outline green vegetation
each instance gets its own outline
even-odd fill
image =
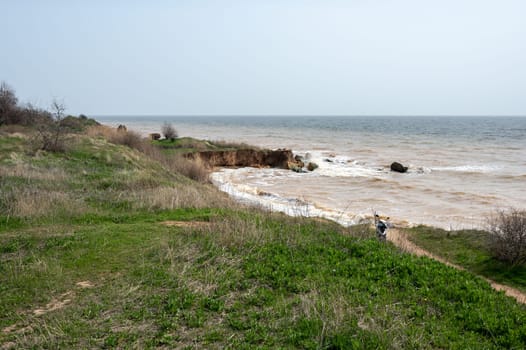
[[[208,184],[194,181],[176,171],[150,148],[140,152],[124,145],[107,142],[105,137],[67,136],[65,152],[31,151],[31,134],[17,135],[5,134],[0,130],[0,348],[300,348],[304,349],[395,348],[492,348],[523,349],[526,345],[526,307],[495,291],[482,279],[468,272],[461,272],[432,260],[404,254],[389,244],[379,244],[367,227],[343,228],[331,222],[289,217],[241,207]]]
[[[172,150],[173,152],[186,153],[196,151],[230,150],[245,149],[257,149],[256,147],[241,143],[235,143],[219,141],[211,141],[201,140],[189,137],[179,137],[181,138],[156,140],[152,141],[152,144],[166,150]]]
[[[512,266],[494,258],[489,245],[490,237],[488,233],[483,231],[468,230],[458,231],[446,231],[441,229],[422,226],[407,230],[411,240],[418,245],[435,254],[442,257],[455,264],[459,265],[476,274],[484,276],[497,282],[512,286],[526,292],[526,265],[520,265]]]

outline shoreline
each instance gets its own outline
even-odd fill
[[[400,176],[390,173],[387,167],[392,162],[404,157],[393,151],[391,138],[378,150],[375,136],[366,143],[350,140],[348,148],[341,148],[343,144],[336,135],[331,145],[328,139],[315,137],[307,148],[305,135],[281,128],[270,133],[268,127],[275,123],[262,121],[267,126],[253,125],[248,121],[242,128],[235,125],[227,131],[231,118],[224,125],[219,123],[210,125],[184,124],[185,134],[204,140],[215,140],[217,135],[270,149],[276,149],[284,146],[292,150],[294,154],[316,153],[315,162],[321,166],[310,176],[298,176],[288,173],[274,180],[264,168],[260,174],[247,174],[252,178],[246,182],[239,176],[239,181],[221,181],[230,183],[230,189],[244,185],[249,194],[239,193],[234,196],[246,201],[248,196],[255,206],[262,205],[272,208],[278,207],[280,211],[328,211],[319,215],[342,219],[344,225],[356,224],[376,210],[396,220],[403,226],[427,225],[449,230],[484,228],[485,218],[499,208],[517,206],[521,191],[516,191],[518,180],[516,174],[522,170],[519,165],[501,177],[501,169],[498,164],[490,163],[491,157],[479,164],[470,162],[473,157],[469,152],[453,159],[445,158],[438,162],[425,163],[421,160],[407,160],[401,162],[409,167],[409,173]],[[411,141],[410,149],[415,148],[414,152],[427,153],[432,147],[420,141]],[[327,195],[316,194],[318,183],[322,186],[329,182],[332,187],[327,190]],[[285,205],[297,206],[300,202],[310,202],[312,207],[281,209]],[[155,123],[144,120],[143,125],[151,127],[142,130],[153,131],[157,127]],[[408,140],[402,139],[401,152],[405,154]],[[270,197],[253,196],[253,192],[270,193]],[[324,161],[331,153],[336,155],[331,164]],[[248,142],[248,135],[253,132],[255,136]],[[234,134],[240,136],[239,140],[229,137]],[[130,127],[137,125],[132,120]],[[121,123],[130,119],[122,118]],[[268,203],[275,198],[276,203]],[[497,183],[503,186],[489,185]],[[287,134],[295,136],[286,138]]]
[[[221,191],[226,193],[234,200],[251,206],[258,207],[275,212],[280,212],[293,217],[317,217],[327,219],[335,222],[345,227],[364,224],[371,224],[374,220],[373,212],[376,212],[375,208],[367,208],[365,213],[352,213],[349,211],[340,211],[329,208],[318,207],[315,203],[310,202],[300,196],[290,198],[239,183],[237,184],[230,182],[224,180],[225,176],[221,176],[226,172],[234,172],[242,168],[232,169],[234,168],[216,168],[211,174],[211,179],[214,186]],[[425,224],[413,222],[409,219],[403,218],[399,219],[391,215],[385,214],[389,212],[384,210],[380,213],[390,217],[390,221],[396,228],[408,228],[417,227],[421,225],[438,228],[448,231],[469,230],[479,230],[483,229],[482,225],[477,227],[473,224],[468,227],[461,227],[461,224],[452,225],[451,223],[445,224]],[[259,171],[263,169],[245,167]]]

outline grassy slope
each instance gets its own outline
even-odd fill
[[[189,137],[182,137],[172,140],[165,139],[152,141],[153,144],[159,147],[168,153],[187,153],[196,151],[225,151],[243,149],[257,149],[257,147],[252,146],[242,143],[232,143],[221,141],[213,141],[201,140]]]
[[[440,229],[428,227],[417,227],[408,231],[409,237],[412,241],[433,253],[446,259],[451,262],[464,267],[473,273],[487,277],[497,282],[506,284],[517,288],[526,293],[526,266],[518,266],[512,267],[493,258],[487,247],[488,238],[487,233],[480,231],[458,231],[450,232]]]
[[[393,247],[363,237],[365,228],[345,230],[334,224],[314,220],[296,219],[236,207],[214,189],[171,173],[127,148],[108,144],[101,140],[79,139],[73,149],[62,155],[45,154],[27,155],[26,140],[2,137],[0,141],[0,210],[0,346],[48,348],[138,347],[244,348],[523,348],[526,344],[526,309],[509,298],[492,290],[486,282],[466,272],[460,272],[430,260],[402,254]],[[194,226],[169,226],[162,224],[166,220],[202,223]],[[91,286],[84,288],[76,283],[87,281]]]

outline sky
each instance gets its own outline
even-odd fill
[[[311,0],[217,1],[209,0],[138,1],[112,0],[0,0],[2,43],[0,47],[0,79],[12,87],[21,101],[47,108],[53,99],[63,101],[68,113],[95,116],[128,115],[373,115],[526,115],[526,0]]]

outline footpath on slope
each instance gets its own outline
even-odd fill
[[[387,239],[395,245],[404,251],[419,256],[425,256],[436,260],[447,265],[460,270],[466,270],[466,269],[458,265],[452,263],[418,246],[409,240],[404,232],[393,228],[388,231]],[[517,289],[501,284],[481,276],[483,278],[497,291],[504,291],[506,295],[515,298],[519,303],[526,304],[526,294],[525,294]]]

